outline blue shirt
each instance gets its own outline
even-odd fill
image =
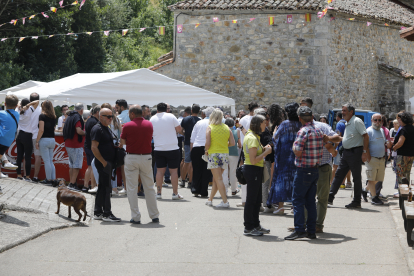
[[[340,135],[342,137],[344,134],[345,129],[345,125],[346,121],[343,119],[342,119],[337,123],[336,128],[336,133]],[[339,149],[340,146],[342,146],[342,140],[338,145],[337,149]]]
[[[125,110],[121,112],[122,113],[118,115],[118,117],[121,121],[122,124],[124,124],[128,122],[130,122],[129,114],[129,110]]]
[[[331,126],[325,123],[314,121],[315,127],[320,129],[323,133],[324,134],[328,136],[332,136],[336,134],[332,129]],[[322,160],[320,164],[319,165],[331,164],[332,159],[332,155],[329,152],[325,147],[323,147],[323,151]]]
[[[16,123],[12,116],[6,111],[2,110],[4,111],[0,111],[0,143],[1,145],[9,147],[11,145],[15,138],[16,130],[17,128]],[[17,121],[18,124],[19,121],[19,113],[14,110],[10,109],[9,110],[15,117]]]
[[[385,148],[384,146],[386,141],[384,133],[382,129],[378,130],[373,129],[375,128],[370,127],[367,129],[367,133],[369,137],[369,150],[371,157],[374,157],[381,158],[385,156]]]

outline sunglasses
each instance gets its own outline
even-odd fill
[[[383,120],[381,119],[373,119],[374,122],[381,122]]]
[[[100,115],[106,117],[110,119],[114,118],[113,117],[113,115]]]

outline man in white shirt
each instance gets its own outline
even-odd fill
[[[208,107],[202,111],[206,117],[195,124],[190,139],[191,159],[193,170],[192,188],[191,190],[195,196],[208,197],[208,184],[212,176],[211,171],[207,169],[207,163],[202,158],[205,152],[206,135],[206,131],[209,124],[209,117],[214,110],[214,107]]]
[[[154,156],[157,168],[156,180],[157,188],[157,198],[161,199],[162,184],[167,165],[170,171],[173,190],[172,200],[184,199],[178,192],[178,173],[177,171],[180,164],[180,155],[178,146],[177,133],[181,131],[181,127],[176,117],[172,114],[167,113],[167,104],[163,103],[159,103],[157,106],[157,114],[151,117],[150,121],[153,125],[154,152]]]
[[[65,115],[68,110],[69,109],[67,105],[62,105],[61,108],[62,115],[59,117],[57,125],[57,130],[58,132],[62,132],[63,130],[63,124],[65,119]]]
[[[39,129],[38,124],[39,126],[39,117],[41,113],[42,110],[40,105],[38,105],[32,115],[31,125],[32,127],[32,136],[33,148],[33,152],[35,156],[35,163],[34,176],[31,181],[39,182],[38,175],[40,170],[41,164],[41,158],[40,149],[36,149],[36,141]],[[39,100],[39,96],[40,95],[35,92],[30,95],[30,102],[38,101]]]

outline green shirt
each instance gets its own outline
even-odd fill
[[[345,129],[343,137],[342,144],[345,149],[348,149],[356,147],[363,146],[363,139],[362,135],[367,134],[367,131],[364,122],[359,118],[354,115],[345,125]]]
[[[233,129],[230,130],[232,131],[235,141],[235,145],[231,147],[229,147],[229,155],[232,156],[239,156],[238,151],[237,143],[238,141],[237,130]]]
[[[245,157],[245,161],[244,164],[247,165],[252,165],[250,161],[249,150],[247,149],[253,148],[257,148],[257,152],[256,156],[258,156],[262,154],[263,150],[259,142],[260,141],[260,137],[259,136],[254,134],[251,130],[249,130],[244,138],[243,144],[243,148]],[[264,162],[263,159],[261,161],[257,162],[254,166],[263,167]]]

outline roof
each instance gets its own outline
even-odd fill
[[[308,10],[312,11],[317,10],[321,10],[327,6],[326,0],[184,0],[168,7],[171,10],[262,10],[266,11],[271,10]],[[338,0],[329,4],[336,11],[353,15],[374,19],[384,20],[391,23],[403,24],[407,24],[411,25],[414,20],[414,10],[402,5],[397,4],[391,0]]]
[[[411,74],[407,72],[402,69],[392,66],[388,64],[383,63],[379,63],[378,65],[380,69],[384,70],[392,74],[397,75],[403,78],[408,79],[414,79],[414,75]]]
[[[150,67],[148,67],[148,69],[154,71],[160,68],[173,62],[173,58],[169,58],[171,59],[168,59],[152,66]]]
[[[403,38],[408,40],[409,41],[414,41],[414,27],[410,27],[405,29],[401,31],[400,32],[400,38]]]
[[[171,51],[161,56],[157,59],[158,62],[162,62],[172,58],[173,56],[173,51]]]

